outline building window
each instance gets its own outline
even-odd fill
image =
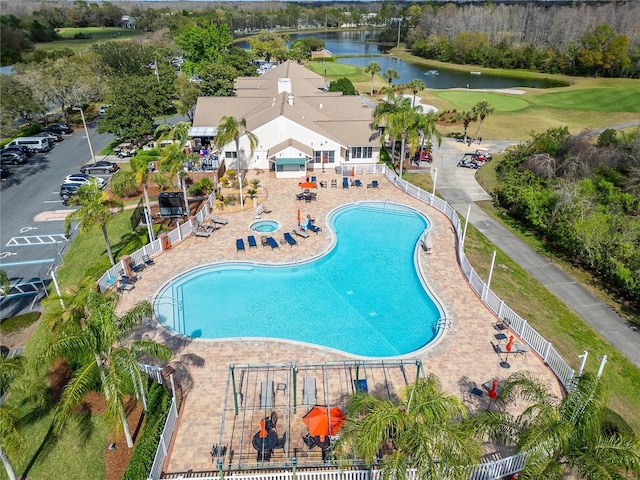
[[[237,157],[237,152],[233,151],[226,151],[225,154],[225,158],[230,160],[231,159],[236,159]]]
[[[324,158],[324,163],[335,163],[335,151],[313,151],[313,163],[317,163],[322,164],[323,162],[323,156]]]
[[[373,147],[351,147],[351,159],[369,159],[373,158]]]

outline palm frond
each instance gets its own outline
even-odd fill
[[[53,423],[55,434],[61,433],[73,410],[83,399],[86,394],[99,383],[100,379],[99,370],[95,361],[88,361],[76,369],[73,376],[69,382],[64,388],[61,399],[57,407]]]

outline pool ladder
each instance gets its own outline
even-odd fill
[[[294,254],[294,261],[293,263],[295,267],[298,267],[299,266],[299,262],[297,256],[297,254]]]

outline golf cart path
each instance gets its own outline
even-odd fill
[[[468,146],[454,139],[444,138],[440,148],[435,147],[431,173],[435,180],[437,189],[449,203],[465,218],[470,207],[469,221],[497,246],[541,282],[568,306],[575,311],[598,331],[633,363],[640,368],[640,330],[628,322],[593,295],[580,283],[559,269],[484,212],[475,202],[492,199],[479,185],[475,180],[475,170],[464,168],[457,168],[457,163],[463,153],[475,150],[479,145]],[[485,141],[481,146],[494,153],[503,151],[515,142]]]

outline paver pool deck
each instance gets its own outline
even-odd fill
[[[381,175],[358,175],[364,187],[343,189],[341,175],[328,171],[314,174],[329,187],[317,189],[317,200],[309,203],[296,200],[295,195],[301,191],[297,179],[276,179],[273,173],[249,174],[249,178],[259,178],[264,191],[259,197],[272,212],[261,217],[279,221],[282,228],[272,236],[278,240],[297,225],[297,211],[304,219],[308,213],[324,231],[306,238],[296,237],[299,246],[282,245],[277,249],[259,247],[237,252],[235,240],[254,233],[248,227],[255,219],[253,208],[231,213],[217,213],[230,222],[205,238],[191,236],[154,258],[156,263],[143,271],[133,290],[124,292],[119,307],[123,312],[140,300],[151,300],[169,280],[194,268],[216,262],[236,260],[272,264],[291,263],[320,255],[330,247],[333,237],[326,224],[327,213],[340,205],[371,200],[396,202],[420,210],[430,219],[433,248],[431,253],[419,252],[419,264],[421,273],[444,310],[450,324],[440,342],[405,357],[421,359],[426,372],[436,374],[446,390],[464,399],[471,410],[484,407],[468,395],[469,383],[481,384],[494,379],[501,381],[516,371],[525,370],[532,372],[557,395],[561,396],[561,387],[551,371],[533,351],[524,355],[513,355],[509,357],[510,369],[500,367],[501,358],[494,351],[496,317],[484,305],[468,284],[456,260],[456,238],[452,226],[446,216],[430,206],[407,195]],[[189,339],[176,335],[154,322],[147,322],[142,335],[162,342],[175,349],[173,361],[186,394],[164,472],[212,471],[211,447],[219,441],[230,364],[318,363],[359,358],[317,347],[273,340],[221,340]],[[385,292],[391,302],[408,302],[412,300],[391,288]],[[373,180],[378,180],[380,188],[365,188]],[[240,289],[256,289],[260,285],[238,285]],[[338,188],[330,188],[332,178],[337,180]]]

